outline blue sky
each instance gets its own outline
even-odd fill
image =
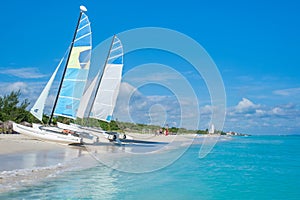
[[[69,45],[79,13],[78,7],[83,4],[87,7],[92,26],[94,46],[116,33],[139,27],[161,27],[175,30],[189,36],[202,45],[217,65],[224,82],[227,99],[227,116],[224,127],[225,131],[233,130],[253,134],[289,134],[300,133],[300,83],[299,78],[300,56],[300,4],[296,1],[280,1],[264,2],[255,0],[249,1],[218,1],[214,0],[160,1],[113,1],[77,0],[59,1],[55,0],[46,2],[29,0],[25,1],[12,0],[2,2],[1,20],[0,24],[2,28],[0,40],[1,45],[0,76],[0,95],[6,94],[12,90],[20,89],[24,97],[34,100],[48,79]],[[135,52],[126,56],[124,72],[139,64],[154,62],[167,64],[186,76],[196,92],[200,103],[199,108],[202,115],[200,128],[206,128],[210,118],[210,103],[209,94],[201,77],[195,73],[189,63],[169,53],[145,50],[147,51]],[[138,95],[143,95],[134,102],[140,105],[145,101],[149,104],[148,109],[161,99],[169,105],[168,110],[173,110],[174,116],[178,114],[177,105],[173,100],[172,93],[163,88],[149,86],[141,88]],[[154,96],[162,98],[155,98],[155,102],[152,102]],[[161,108],[157,105],[153,110]],[[142,75],[147,79],[147,73]]]

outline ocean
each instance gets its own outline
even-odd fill
[[[201,143],[192,144],[180,157],[171,164],[155,171],[142,173],[131,173],[119,171],[106,166],[98,162],[94,165],[80,169],[67,171],[46,179],[33,185],[24,187],[21,189],[0,194],[0,199],[231,199],[300,199],[300,136],[250,136],[248,137],[235,137],[220,139],[209,154],[203,158],[199,158],[199,151]]]

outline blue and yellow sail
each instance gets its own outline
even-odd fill
[[[75,119],[76,115],[80,102],[86,83],[90,66],[91,53],[92,45],[92,37],[90,23],[88,17],[85,13],[81,13],[81,17],[78,26],[73,46],[71,50],[67,67],[65,75],[63,79],[62,87],[58,99],[57,104],[55,108],[54,115],[66,117]]]

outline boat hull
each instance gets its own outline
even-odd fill
[[[122,144],[121,143],[120,139],[126,139],[126,135],[124,134],[122,134],[122,135],[117,132],[108,132],[101,129],[89,127],[85,127],[74,124],[70,124],[70,125],[62,123],[57,122],[57,126],[62,129],[66,129],[70,130],[75,131],[79,134],[84,133],[82,132],[87,133],[97,137],[99,138],[97,139],[101,141],[99,142],[105,142],[105,140],[103,141],[104,138],[110,142],[113,142],[118,144]]]
[[[47,130],[40,129],[41,125],[38,125],[34,124],[33,127],[29,127],[25,126],[15,123],[13,123],[13,130],[18,133],[26,135],[40,140],[47,141],[55,142],[63,144],[82,144],[82,138],[68,134],[63,134],[59,132]]]

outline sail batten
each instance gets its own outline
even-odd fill
[[[64,79],[67,81],[82,82],[87,82],[85,80],[81,80],[73,79]]]
[[[122,46],[119,47],[111,50],[111,52],[113,52],[122,48]]]
[[[116,37],[114,37],[109,53],[106,64],[104,67],[104,69],[99,87],[91,109],[90,118],[93,118],[109,122],[111,121],[118,94],[122,75],[123,63],[123,49],[121,41]]]
[[[76,115],[85,86],[87,80],[90,64],[92,44],[91,32],[90,23],[86,14],[82,12],[79,22],[78,26],[74,40],[74,45],[70,52],[70,58],[68,63],[65,75],[63,81],[61,90],[59,94],[58,101],[53,115],[60,116],[75,119]]]
[[[76,42],[82,39],[83,38],[88,36],[92,34],[90,33],[88,33],[76,39],[75,42]]]
[[[90,23],[87,24],[77,30],[77,32],[81,31],[83,29],[88,26],[90,26]]]
[[[87,17],[86,15],[85,17],[83,17],[80,21],[80,23],[88,18]]]
[[[113,60],[116,58],[120,57],[122,54],[117,54],[119,55],[113,56],[112,57],[108,59],[108,61]]]
[[[63,98],[67,98],[76,100],[80,100],[82,98],[77,98],[66,96],[60,96]]]

